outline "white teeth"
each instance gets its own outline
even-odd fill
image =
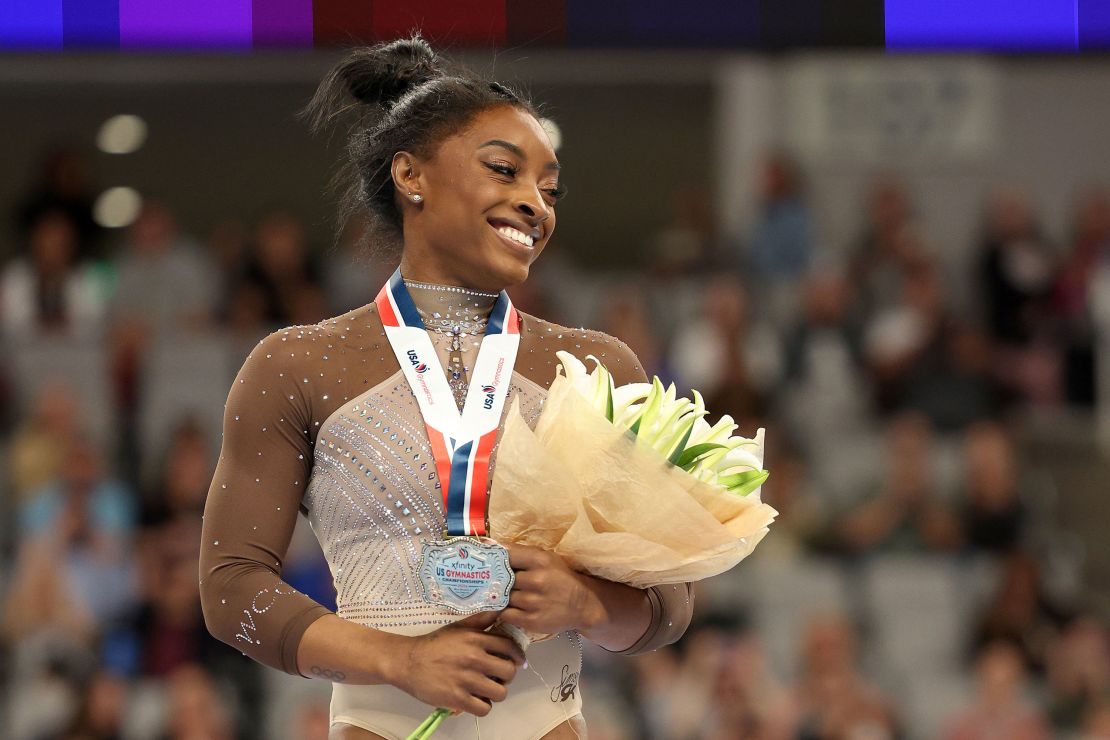
[[[502,226],[497,228],[498,232],[520,243],[530,247],[533,246],[534,241],[532,237],[523,233],[518,230],[508,226]]]

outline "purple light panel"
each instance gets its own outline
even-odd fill
[[[121,48],[170,48],[177,49],[200,48],[250,48],[252,44],[252,11],[251,0],[119,0],[119,39]]]
[[[253,0],[252,21],[254,46],[278,46],[311,47],[313,43],[313,15],[312,0]]]

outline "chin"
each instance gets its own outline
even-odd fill
[[[498,290],[511,287],[525,281],[530,273],[530,265],[518,260],[492,260],[482,269],[483,281],[490,284]]]

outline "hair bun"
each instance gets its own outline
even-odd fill
[[[409,90],[442,74],[436,54],[423,38],[415,33],[411,38],[401,39],[352,52],[340,65],[339,72],[352,96],[365,104],[377,104],[388,110]]]

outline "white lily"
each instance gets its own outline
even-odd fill
[[[614,387],[612,376],[598,358],[590,355],[596,366],[591,371],[571,353],[558,350],[557,355],[570,383],[592,407],[620,428],[628,430],[636,437],[636,445],[653,449],[673,464],[682,468],[701,481],[717,485],[730,492],[745,496],[757,490],[768,474],[762,468],[762,444],[757,440],[731,435],[739,427],[730,415],[724,415],[712,426],[704,418],[708,413],[700,392],[692,391],[693,400],[678,397],[673,383],[665,388],[657,376],[649,383],[635,383]]]

